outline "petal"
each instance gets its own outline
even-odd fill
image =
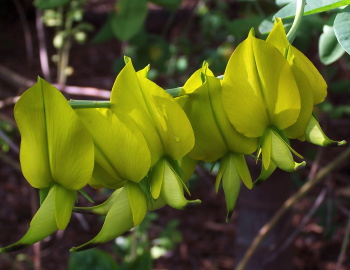
[[[320,103],[323,102],[327,94],[327,84],[323,77],[316,68],[313,64],[304,54],[294,47],[292,45],[292,51],[295,56],[294,61],[294,65],[298,67],[307,77],[312,87],[310,89],[313,95],[313,104],[315,105]]]
[[[115,203],[111,207],[107,214],[104,222],[102,227],[100,231],[93,239],[86,243],[78,247],[73,247],[70,252],[73,252],[85,250],[96,246],[114,239],[123,233],[129,230],[134,226],[132,210],[130,205],[127,188],[123,187],[117,194],[115,199]]]
[[[126,186],[128,193],[129,201],[132,213],[133,219],[133,225],[136,226],[140,224],[144,218],[146,214],[147,210],[147,198],[145,194],[142,190],[140,186],[136,183],[129,181]]]
[[[73,190],[69,190],[61,186],[56,184],[51,188],[54,190],[55,196],[55,207],[54,205],[56,223],[58,228],[58,229],[63,230],[66,228],[70,220],[72,213],[73,208],[77,197],[77,191]]]
[[[54,232],[58,229],[56,222],[54,209],[55,207],[55,193],[54,188],[51,188],[47,196],[37,212],[34,216],[30,224],[30,226],[27,232],[20,240],[15,243],[5,247],[0,248],[0,252],[10,252],[18,250],[29,246],[45,238]]]
[[[111,110],[114,112],[121,112],[130,116],[146,139],[149,149],[151,149],[151,167],[155,164],[164,153],[160,136],[159,135],[154,124],[148,108],[147,100],[141,87],[139,82],[139,78],[134,69],[130,60],[118,75],[112,89],[110,101],[111,101]]]
[[[312,87],[308,79],[305,75],[303,71],[294,65],[292,67],[293,73],[297,83],[299,90],[301,103],[301,107],[299,115],[297,120],[294,124],[289,127],[285,129],[285,134],[290,138],[295,139],[300,137],[304,135],[306,127],[310,119],[312,113],[313,105],[313,96],[309,94]]]
[[[322,146],[341,146],[347,143],[345,142],[347,141],[334,141],[328,138],[323,131],[320,126],[318,122],[314,116],[312,116],[306,128],[305,135],[306,141],[307,141],[314,144]]]
[[[17,102],[14,109],[14,116],[20,132],[21,134],[21,140],[20,159],[22,171],[24,176],[31,185],[36,188],[44,188],[49,186],[53,180],[51,175],[50,166],[46,127],[45,110],[43,99],[42,85],[43,81],[39,77],[39,81],[25,92],[23,94]]]
[[[267,42],[257,39],[250,33],[249,37],[237,47],[231,57],[225,72],[223,88],[223,103],[227,114],[231,122],[238,131],[249,137],[260,137],[268,126],[273,125],[280,129],[284,129],[294,123],[297,119],[300,109],[300,99],[298,89],[288,62],[278,50]]]
[[[131,120],[129,120],[128,116],[120,113],[113,113],[108,109],[81,109],[76,112],[91,134],[96,148],[96,162],[112,176],[117,184],[121,180],[128,180],[138,182],[146,175],[150,167],[150,153],[145,138]]]
[[[277,18],[273,29],[269,35],[266,41],[272,44],[279,49],[280,52],[287,58],[291,65],[299,69],[301,73],[305,75],[309,81],[311,87],[307,88],[309,93],[312,97],[314,105],[323,102],[327,94],[327,84],[322,76],[310,60],[301,52],[289,43],[286,37],[285,31],[281,20]],[[296,78],[297,82],[299,80]],[[298,88],[301,90],[301,87]]]
[[[195,144],[189,155],[194,159],[210,162],[214,161],[222,157],[228,150],[213,113],[210,100],[208,93],[208,84],[204,83],[193,92],[188,98],[183,108],[192,126],[195,136]]]
[[[192,208],[198,205],[202,201],[198,200],[189,201],[185,198],[183,192],[183,186],[179,177],[171,168],[169,164],[165,160],[164,177],[160,194],[161,198],[170,206],[179,210],[185,209]]]
[[[263,182],[274,172],[277,167],[273,162],[274,161],[270,161],[269,167],[266,169],[265,170],[263,165],[261,168],[261,172],[257,179],[253,182],[253,187],[255,187],[262,183]]]
[[[150,186],[152,196],[155,200],[159,197],[161,189],[164,176],[165,164],[164,160],[162,159],[160,159],[156,165],[152,167],[150,175]]]
[[[233,153],[231,156],[231,157],[236,168],[240,177],[245,185],[248,189],[252,189],[252,180],[244,155],[240,154]]]
[[[222,91],[221,80],[215,77],[207,76],[207,87],[206,89],[208,94],[212,112],[217,124],[219,130],[228,148],[232,152],[246,154],[250,154],[256,150],[258,145],[258,140],[255,138],[249,138],[237,132],[230,122],[227,116],[222,103]]]
[[[223,188],[225,196],[227,212],[226,222],[229,222],[230,218],[231,218],[236,201],[240,190],[240,176],[236,167],[233,160],[232,155],[231,155],[229,159],[225,170],[223,174],[223,178],[222,180],[223,184]]]
[[[157,85],[148,79],[144,78],[145,79],[140,79],[140,83],[145,92],[147,91],[148,97],[146,98],[149,103],[149,109],[151,113],[154,124],[161,139],[164,151],[164,155],[170,157],[175,160],[182,158],[185,155],[194,147],[194,134],[190,122],[185,113],[177,102],[167,93]]]
[[[25,176],[34,187],[45,187],[52,181],[59,183],[69,189],[78,190],[86,185],[91,176],[93,165],[93,145],[91,137],[63,95],[55,88],[44,80],[39,78],[38,82],[24,94],[15,107],[15,117],[22,135],[21,159],[22,169]]]
[[[73,211],[81,213],[86,214],[105,215],[107,215],[108,211],[110,210],[117,200],[119,196],[119,193],[124,189],[117,189],[112,193],[106,201],[101,204],[95,206],[89,207],[75,207]]]
[[[301,163],[296,163],[293,159],[291,152],[290,147],[288,147],[286,142],[274,131],[270,129],[271,137],[271,159],[277,167],[278,167],[283,170],[288,172],[292,172],[300,169],[304,167],[306,163],[304,161]],[[267,170],[266,166],[265,169]]]

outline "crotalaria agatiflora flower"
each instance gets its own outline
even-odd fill
[[[252,188],[252,180],[245,160],[244,155],[250,154],[256,150],[258,146],[258,142],[257,138],[249,138],[237,132],[227,117],[222,104],[222,91],[221,80],[215,77],[206,64],[202,68],[196,71],[189,79],[184,86],[178,101],[182,106],[193,127],[195,138],[195,145],[188,155],[194,159],[212,162],[222,158],[220,167],[216,181],[216,191],[222,179],[225,194],[228,214],[226,219],[229,219],[231,215],[239,192],[241,179],[248,188]]]
[[[286,129],[294,124],[298,119],[301,107],[301,101],[297,83],[293,74],[292,68],[287,60],[276,47],[265,41],[255,38],[253,30],[251,30],[247,39],[238,46],[233,53],[229,61],[224,74],[222,99],[224,108],[230,121],[237,131],[248,137],[255,138],[260,138],[259,144],[262,155],[262,164],[264,171],[273,170],[276,166],[286,171],[293,171],[304,166],[305,162],[300,163],[296,163],[293,159],[289,142],[284,133]]]
[[[112,90],[111,97],[111,110],[116,113],[119,111],[128,115],[140,130],[145,138],[151,153],[150,189],[152,197],[155,199],[162,198],[166,203],[175,208],[181,209],[194,206],[200,202],[199,200],[189,201],[184,197],[183,190],[187,188],[181,176],[182,175],[178,161],[186,155],[192,148],[194,144],[194,137],[191,125],[184,112],[174,99],[160,87],[158,85],[146,78],[148,67],[138,72],[136,72],[129,58],[125,58],[126,65],[117,77]]]
[[[15,105],[14,114],[21,136],[20,160],[23,174],[26,179],[33,187],[48,190],[47,196],[32,220],[28,231],[19,241],[9,246],[0,249],[0,251],[13,251],[30,245],[43,239],[58,229],[64,230],[69,222],[77,194],[77,190],[83,188],[91,178],[94,161],[94,149],[92,139],[90,135],[63,95],[51,85],[44,80],[39,78],[37,83],[23,94]]]

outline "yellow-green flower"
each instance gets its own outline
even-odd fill
[[[283,25],[282,20],[278,18],[276,18],[274,27],[268,37],[266,41],[276,47],[284,56],[290,64],[298,87],[301,101],[301,107],[299,117],[295,123],[284,131],[289,138],[296,138],[302,141],[305,140],[312,143],[323,146],[339,146],[345,144],[345,141],[334,141],[329,139],[323,132],[316,119],[312,114],[313,106],[323,102],[327,94],[327,85],[321,74],[306,56],[288,42]]]
[[[181,177],[181,172],[176,168],[180,167],[177,161],[186,155],[192,148],[194,144],[194,137],[191,125],[184,112],[174,99],[160,87],[146,78],[148,67],[138,72],[135,71],[130,59],[126,57],[126,65],[117,77],[112,90],[111,97],[111,110],[116,113],[121,112],[127,114],[141,131],[145,138],[151,153],[150,189],[153,198],[158,199],[160,195],[170,206],[181,209],[186,207],[189,202],[191,205],[200,203],[197,201],[188,202],[183,195],[183,189],[186,188]]]
[[[189,79],[184,86],[178,101],[182,106],[193,127],[195,138],[195,145],[188,155],[194,159],[212,162],[222,158],[220,167],[216,183],[217,190],[222,179],[227,204],[228,218],[231,214],[238,194],[241,179],[248,188],[252,188],[252,180],[245,160],[244,155],[250,154],[256,150],[258,146],[258,142],[257,138],[249,138],[237,132],[227,117],[222,104],[222,90],[221,81],[215,77],[206,64],[202,68],[196,71]]]
[[[266,170],[275,165],[286,171],[292,171],[304,165],[304,163],[300,164],[294,162],[288,140],[284,135],[284,130],[293,125],[298,119],[301,107],[301,101],[298,86],[295,80],[291,66],[287,60],[276,47],[267,42],[254,37],[253,31],[250,31],[248,38],[239,45],[233,53],[229,61],[225,71],[223,82],[222,102],[225,110],[230,121],[237,131],[248,137],[255,138],[260,138],[260,149],[262,153],[262,158],[263,168]],[[276,155],[282,152],[286,155]]]
[[[95,162],[92,180],[88,183],[94,187],[104,187],[112,189],[116,189],[122,187],[127,181],[140,182],[146,175],[150,169],[151,159],[150,152],[144,136],[127,115],[120,113],[113,113],[108,109],[77,109],[76,113],[89,131],[93,139],[95,148]]]
[[[7,247],[1,248],[0,251],[4,252],[16,250],[30,245],[43,239],[58,229],[65,229],[70,219],[72,211],[77,195],[77,190],[83,188],[91,178],[94,160],[94,152],[93,143],[90,135],[62,94],[47,82],[39,78],[37,83],[23,94],[15,105],[14,114],[21,136],[20,162],[24,176],[33,187],[41,189],[48,188],[48,193],[41,206],[33,218],[28,231],[19,241]]]

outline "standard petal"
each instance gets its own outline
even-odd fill
[[[5,247],[0,248],[0,252],[10,252],[18,250],[29,246],[45,238],[54,232],[59,228],[56,223],[55,212],[55,193],[54,188],[51,188],[47,196],[37,212],[34,216],[30,224],[30,226],[27,232],[20,240],[15,243]]]
[[[301,103],[301,107],[299,115],[295,123],[289,127],[285,129],[285,133],[289,138],[294,139],[302,137],[305,133],[305,130],[311,116],[313,107],[313,97],[310,93],[310,89],[313,87],[310,84],[310,82],[302,70],[297,67],[298,66],[293,65],[292,70],[298,86],[299,90],[300,97]]]
[[[41,91],[45,113],[47,136],[51,172],[53,180],[68,189],[77,190],[85,186],[91,177],[94,159],[94,152],[93,143],[90,135],[62,94],[55,88],[44,80],[40,80],[41,86]]]
[[[219,130],[226,144],[228,149],[232,152],[246,154],[250,154],[256,150],[258,146],[258,140],[255,138],[249,138],[237,132],[230,122],[227,116],[222,103],[222,91],[221,80],[215,77],[207,76],[206,89],[209,99],[211,110],[216,121]]]
[[[222,135],[219,129],[213,113],[209,96],[207,91],[208,85],[205,83],[196,89],[188,98],[183,108],[192,125],[195,136],[195,145],[189,154],[193,159],[202,160],[209,162],[215,161],[224,155],[228,150]]]
[[[277,47],[282,54],[286,57],[291,65],[299,69],[306,76],[309,81],[310,85],[307,89],[309,94],[311,94],[313,101],[313,105],[323,102],[327,94],[327,84],[322,76],[310,60],[301,52],[293,46],[289,44],[286,35],[281,19],[277,18],[273,29],[270,33],[266,41]],[[301,88],[299,85],[299,91]],[[296,78],[296,79],[298,83],[298,79]]]
[[[155,164],[164,153],[161,140],[149,111],[148,99],[140,86],[139,79],[133,66],[131,61],[129,61],[118,75],[112,89],[110,101],[111,101],[111,110],[114,112],[120,112],[128,114],[130,116],[146,139],[149,149],[151,149],[151,167]]]
[[[138,182],[146,175],[150,167],[150,153],[145,138],[132,121],[127,116],[120,113],[113,113],[108,109],[82,109],[77,111],[77,113],[89,131],[94,141],[96,152],[96,162],[112,176],[116,178],[115,182],[120,182],[120,179]],[[101,179],[102,183],[105,180]]]
[[[44,188],[49,186],[53,180],[51,175],[49,157],[48,142],[46,128],[45,109],[43,100],[42,85],[43,81],[39,77],[39,81],[32,87],[27,90],[20,98],[17,102],[14,109],[14,116],[20,132],[21,134],[21,140],[20,159],[22,171],[24,176],[31,185],[36,188]]]
[[[143,90],[147,95],[146,99],[147,99],[154,124],[161,139],[164,151],[164,155],[170,157],[175,160],[182,158],[185,155],[193,148],[194,142],[194,136],[191,124],[185,113],[177,102],[167,93],[161,88],[150,80],[144,78],[140,80],[140,84]]]
[[[277,48],[264,41],[257,39],[250,33],[249,37],[237,47],[231,57],[225,72],[223,88],[223,102],[225,110],[231,122],[238,131],[249,137],[260,137],[268,126],[275,126],[280,129],[284,129],[293,124],[297,119],[300,109],[300,99],[298,89],[289,64]]]

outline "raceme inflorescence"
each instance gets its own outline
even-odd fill
[[[168,205],[177,209],[194,208],[201,200],[188,200],[184,193],[190,194],[187,184],[198,162],[220,162],[215,185],[216,192],[222,185],[225,195],[227,211],[226,221],[230,220],[240,188],[241,182],[250,189],[266,180],[277,167],[285,171],[292,172],[305,166],[305,161],[295,162],[293,155],[303,158],[290,146],[290,140],[296,139],[322,146],[341,146],[346,141],[332,141],[324,134],[313,112],[313,106],[325,100],[327,84],[308,58],[288,42],[281,20],[276,19],[274,27],[266,40],[257,39],[252,29],[247,38],[236,48],[228,62],[223,78],[216,78],[206,62],[188,79],[176,98],[147,78],[149,67],[136,72],[130,59],[125,57],[126,64],[114,83],[108,108],[74,108],[57,89],[41,78],[21,96],[14,108],[14,114],[21,136],[20,161],[23,175],[32,187],[40,189],[41,206],[33,218],[26,234],[14,244],[1,248],[1,252],[14,251],[31,245],[45,238],[57,230],[63,230],[67,227],[73,211],[77,212],[104,215],[105,219],[100,232],[88,242],[70,250],[81,251],[111,240],[141,223],[147,212]],[[90,207],[75,207],[77,195],[87,184],[95,188],[106,188],[115,190],[104,203]],[[261,168],[260,176],[253,180],[246,162],[246,156],[252,156]]]

